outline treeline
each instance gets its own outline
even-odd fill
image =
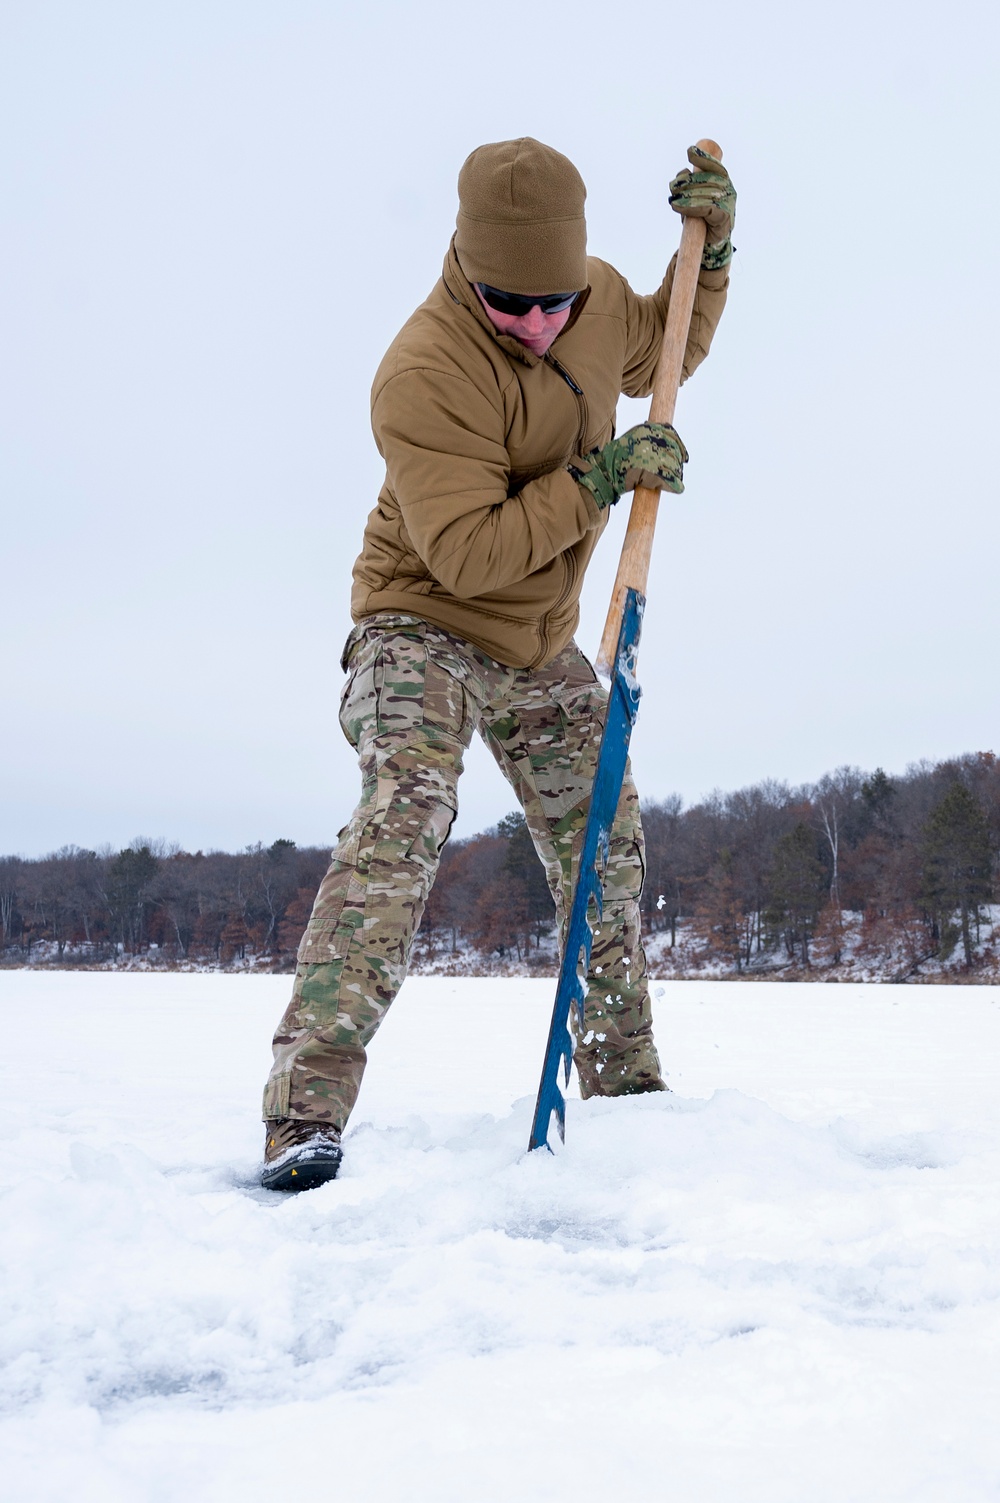
[[[225,964],[251,955],[276,958],[295,952],[330,855],[328,849],[296,847],[295,842],[279,839],[269,846],[255,845],[236,855],[223,852],[191,853],[139,838],[124,850],[95,852],[70,846],[40,859],[0,857],[0,941],[5,959],[31,959],[32,950],[42,943],[61,961],[69,952],[74,959],[100,962],[119,954],[138,955],[154,949],[167,959],[201,958]]]
[[[678,796],[644,806],[648,873],[642,901],[645,932],[666,931],[672,945],[682,921],[695,931],[705,950],[740,971],[783,956],[803,966],[839,963],[845,943],[845,916],[859,915],[861,942],[871,956],[895,954],[917,963],[935,954],[945,960],[957,949],[971,968],[1000,867],[1000,761],[988,752],[910,768],[899,778],[845,767],[804,788],[768,781],[731,793],[717,793],[686,810]],[[326,848],[300,849],[286,839],[238,853],[189,853],[138,839],[127,850],[97,852],[68,848],[40,859],[0,858],[0,941],[6,963],[23,964],[41,942],[47,959],[97,962],[151,951],[167,961],[197,958],[223,964],[249,958],[281,966],[291,963],[329,857]],[[520,813],[487,832],[447,844],[419,938],[423,954],[459,950],[526,956],[552,938],[554,905]]]
[[[871,959],[896,955],[916,964],[933,956],[947,960],[960,945],[966,967],[972,966],[987,906],[995,898],[1000,867],[1000,762],[991,751],[912,766],[900,778],[844,766],[813,785],[795,789],[770,780],[730,794],[716,794],[686,811],[678,798],[651,805],[644,812],[648,857],[644,920],[647,928],[668,927],[673,941],[679,919],[687,918],[707,947],[739,970],[778,952],[808,968],[815,961],[839,964],[845,944],[845,915],[859,915],[862,949]]]
[[[947,960],[958,946],[969,968],[1000,870],[1000,760],[988,752],[913,766],[900,778],[843,767],[812,785],[796,788],[769,780],[732,793],[717,793],[686,810],[678,796],[643,806],[647,870],[642,902],[644,932],[668,931],[671,946],[684,919],[709,952],[738,971],[781,957],[804,966],[840,963],[846,942],[846,915],[859,915],[862,951],[872,959],[895,956],[913,964],[934,956]],[[460,937],[485,952],[511,947],[524,954],[552,922],[552,903],[521,817],[511,816],[494,830],[448,847],[424,920],[424,935],[433,945],[435,933],[453,948]]]

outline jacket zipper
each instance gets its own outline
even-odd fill
[[[580,414],[580,430],[577,451],[583,455],[589,423],[589,410],[584,391],[558,359],[548,352],[545,358],[566,383],[577,397]]]
[[[584,391],[566,368],[550,351],[543,357],[571,389],[577,399],[580,417],[580,430],[576,451],[583,455],[589,423],[589,409]],[[573,555],[565,556],[567,580],[561,593],[550,610],[539,621],[540,653],[539,667],[546,661],[549,645],[549,621],[569,597],[576,579],[576,564]]]

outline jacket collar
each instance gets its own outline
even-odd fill
[[[442,276],[446,289],[453,300],[467,310],[490,335],[507,355],[531,367],[540,363],[546,358],[535,355],[516,339],[500,333],[489,319],[475,290],[465,276],[458,261],[453,238],[445,259]],[[551,348],[555,350],[560,340],[576,322],[590,294],[589,285],[577,299],[573,306],[570,317]]]

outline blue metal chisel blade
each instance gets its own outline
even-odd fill
[[[560,1138],[565,1141],[565,1100],[559,1084],[560,1064],[568,1085],[573,1046],[569,1029],[570,1007],[575,1005],[582,1026],[593,931],[590,919],[591,902],[599,920],[602,908],[602,880],[608,853],[608,844],[622,788],[632,727],[637,716],[640,693],[635,670],[645,599],[631,588],[626,596],[605,723],[585,830],[577,883],[570,914],[528,1150],[547,1147],[553,1111],[556,1115]]]

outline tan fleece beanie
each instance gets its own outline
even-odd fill
[[[460,266],[468,279],[521,295],[579,291],[587,287],[585,201],[586,189],[578,171],[564,155],[530,137],[481,146],[468,157],[461,170],[458,183],[460,203],[455,244]]]

